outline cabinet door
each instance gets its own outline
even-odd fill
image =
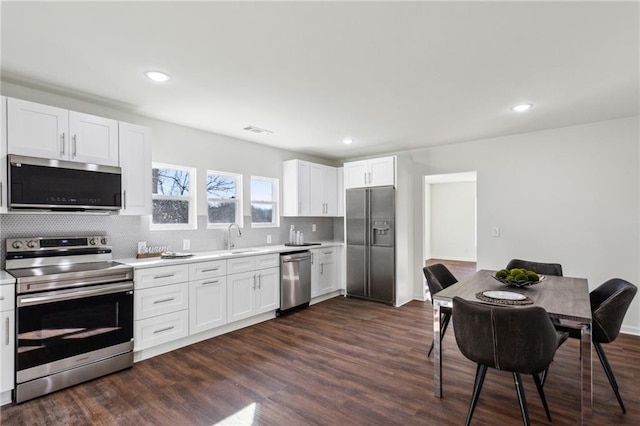
[[[0,99],[0,173],[0,213],[7,213],[7,168],[6,170],[7,164],[6,153],[7,147],[7,128],[6,99],[3,95]]]
[[[335,258],[331,258],[329,259],[325,259],[320,265],[320,283],[319,294],[325,294],[338,289],[336,275],[337,267]]]
[[[280,268],[272,268],[257,271],[256,276],[257,296],[254,314],[258,314],[277,310],[280,306]]]
[[[365,160],[352,162],[344,163],[344,185],[345,189],[362,187],[366,186],[368,175],[367,161]]]
[[[344,216],[344,201],[345,197],[344,188],[344,168],[342,167],[336,169],[337,175],[337,207],[336,216]]]
[[[314,216],[321,216],[325,215],[325,210],[326,200],[324,190],[325,166],[318,164],[310,163],[309,184],[309,190],[308,190],[310,198],[309,207],[309,215]]]
[[[337,175],[338,171],[335,167],[325,166],[323,176],[324,188],[323,186],[324,193],[325,207],[324,216],[338,216],[338,182]]]
[[[194,334],[217,327],[221,326],[227,323],[227,282],[226,277],[222,276],[193,281],[189,282],[189,333]]]
[[[227,307],[228,323],[250,317],[254,314],[254,310],[256,293],[256,277],[254,272],[246,272],[244,273],[228,275],[227,278]]]
[[[312,298],[320,295],[321,282],[320,281],[320,249],[310,250],[311,256],[311,296]]]
[[[150,134],[149,128],[128,123],[119,122],[119,139],[120,165],[122,173],[123,207],[120,213],[127,215],[142,215],[151,214],[152,202],[152,156]]]
[[[310,173],[310,162],[299,160],[289,160],[283,162],[283,216],[308,216],[310,205],[309,185]]]
[[[118,128],[118,124],[116,120],[109,119],[92,115],[71,111],[69,113],[69,130],[71,138],[70,155],[70,160],[86,163],[114,166],[119,166]]]
[[[395,185],[395,157],[381,157],[383,158],[369,159],[369,186],[378,186]]]
[[[12,390],[14,386],[14,361],[15,341],[14,337],[15,331],[15,311],[13,310],[0,312],[0,392]]]
[[[70,145],[68,126],[69,122],[67,110],[17,99],[9,98],[7,107],[8,119],[8,153],[21,155],[64,160],[69,159]]]

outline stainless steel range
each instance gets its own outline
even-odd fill
[[[14,401],[18,403],[79,383],[133,366],[133,268],[113,261],[109,237],[103,236],[60,238],[15,238],[6,240],[6,269],[16,280],[16,368]]]

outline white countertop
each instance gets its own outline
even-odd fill
[[[4,270],[0,270],[0,285],[4,285],[15,284],[15,278]]]
[[[239,257],[278,253],[300,251],[330,247],[342,246],[345,244],[341,241],[323,241],[318,245],[292,246],[286,246],[282,244],[253,247],[239,248],[235,248],[231,250],[222,250],[199,252],[193,252],[193,256],[170,259],[163,259],[159,257],[144,258],[140,259],[135,258],[119,259],[114,260],[139,269],[146,268],[179,264],[186,264],[190,263]]]

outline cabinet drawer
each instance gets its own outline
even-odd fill
[[[241,257],[237,258],[227,259],[227,274],[232,274],[251,271],[255,269],[254,264],[254,256],[250,256],[246,257]]]
[[[226,275],[226,267],[227,265],[226,260],[216,260],[214,261],[210,261],[198,263],[194,263],[189,265],[189,280],[194,281],[192,280],[205,279],[203,278],[222,276]]]
[[[0,311],[15,310],[15,285],[11,284],[12,285],[0,285]]]
[[[268,254],[264,255],[254,256],[254,261],[255,269],[264,269],[268,268],[279,267],[279,254]]]
[[[188,265],[173,265],[171,266],[166,266],[144,269],[135,270],[134,276],[135,290],[188,281]]]
[[[181,310],[188,308],[188,283],[179,283],[134,291],[135,307],[135,319],[144,319]]]
[[[181,311],[143,320],[135,321],[134,342],[134,350],[138,351],[144,349],[188,336],[188,310]]]

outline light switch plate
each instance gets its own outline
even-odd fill
[[[183,239],[183,250],[190,250],[190,239]]]
[[[272,242],[272,237],[271,235],[267,235],[267,244],[271,244]]]
[[[496,237],[496,238],[500,237],[500,227],[496,226],[494,226],[493,228],[492,226],[491,233],[492,237]]]
[[[316,232],[316,224],[312,224],[312,232]]]

